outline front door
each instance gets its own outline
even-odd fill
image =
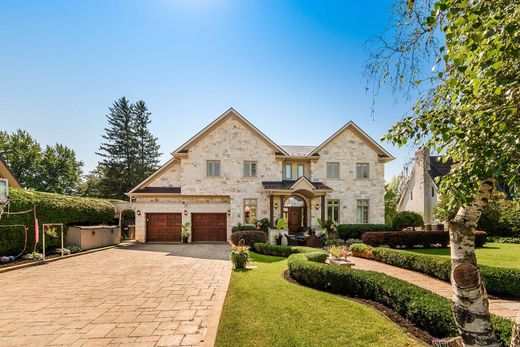
[[[289,234],[293,234],[297,233],[301,231],[302,211],[301,207],[289,207],[288,210],[288,224]]]

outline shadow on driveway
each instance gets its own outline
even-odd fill
[[[156,252],[164,253],[168,256],[186,257],[190,258],[224,260],[229,260],[230,246],[226,243],[195,243],[189,244],[175,243],[140,243],[118,248],[124,250],[133,251]]]

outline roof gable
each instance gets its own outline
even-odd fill
[[[257,135],[260,139],[273,148],[274,152],[278,154],[289,155],[283,148],[278,145],[257,128],[244,117],[232,108],[230,108],[220,116],[175,150],[172,153],[172,155],[178,154],[185,153],[195,144],[211,131],[216,128],[228,119],[234,117],[240,121],[247,128]]]
[[[21,185],[16,178],[5,161],[0,157],[0,178],[4,178],[8,180],[8,183],[10,187],[17,188],[21,188]]]
[[[386,162],[396,159],[378,143],[352,121],[350,121],[341,128],[333,134],[311,152],[308,155],[310,156],[318,154],[318,152],[343,133],[348,129],[352,130],[355,134],[359,137],[369,146],[376,151],[381,159]]]

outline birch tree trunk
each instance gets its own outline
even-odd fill
[[[517,315],[516,319],[513,326],[512,334],[512,338],[511,342],[510,347],[520,347],[520,310]]]
[[[493,330],[490,318],[488,296],[477,265],[475,251],[475,229],[479,219],[493,191],[495,183],[493,179],[482,183],[472,205],[461,207],[456,216],[449,224],[452,272],[451,273],[451,282],[453,294],[453,311],[455,321],[462,338],[464,346],[499,346]]]

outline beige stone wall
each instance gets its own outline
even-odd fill
[[[157,177],[148,183],[147,186],[152,187],[181,187],[181,164],[179,160],[177,160],[174,162]]]
[[[368,199],[370,204],[369,211],[369,223],[384,223],[384,164],[379,161],[378,154],[351,130],[347,129],[324,147],[320,152],[320,160],[311,163],[312,180],[323,182],[335,190],[327,195],[327,199],[340,199],[340,223],[356,223],[356,213],[357,199]],[[326,168],[327,162],[340,162],[340,179],[327,179],[326,174]],[[369,163],[369,179],[356,179],[356,163]]]

